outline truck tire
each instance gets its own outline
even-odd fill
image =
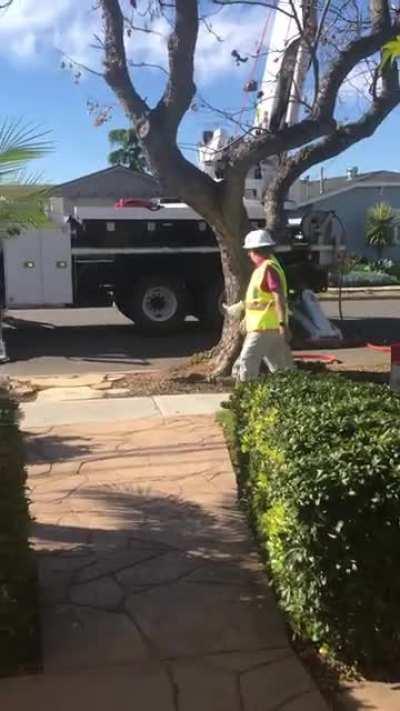
[[[224,285],[222,280],[218,280],[215,284],[201,292],[197,310],[197,315],[201,324],[205,327],[214,330],[218,330],[222,327],[224,315],[222,307],[222,304],[224,300]]]
[[[183,325],[185,319],[187,307],[187,297],[185,288],[176,278],[163,276],[149,276],[138,280],[129,295],[126,290],[116,296],[116,304],[121,313],[134,322],[137,328],[142,332],[155,335],[171,333],[180,329]]]

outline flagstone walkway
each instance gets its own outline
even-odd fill
[[[21,711],[28,706],[43,711],[83,711],[93,707],[97,711],[242,711],[323,711],[327,708],[315,686],[288,644],[286,631],[237,502],[234,476],[221,431],[212,416],[140,419],[115,423],[71,425],[44,428],[27,433],[34,541],[40,568],[44,665],[43,675],[0,681],[0,706],[8,711]]]

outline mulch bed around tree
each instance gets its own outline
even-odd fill
[[[228,392],[232,390],[234,386],[234,382],[232,378],[220,378],[214,381],[208,379],[208,370],[206,365],[202,363],[196,364],[189,363],[177,369],[154,372],[152,374],[140,373],[135,373],[131,375],[127,375],[116,383],[115,387],[123,389],[126,388],[130,396],[144,396],[201,393],[213,393]]]
[[[230,392],[234,386],[234,380],[230,377],[219,378],[215,380],[209,379],[209,369],[207,361],[196,363],[189,361],[180,367],[169,370],[154,372],[150,374],[142,373],[136,373],[125,376],[114,385],[118,388],[126,388],[130,396],[144,396],[201,393],[209,393]],[[313,372],[333,371],[344,374],[351,379],[361,382],[372,382],[384,384],[389,383],[389,372],[381,367],[374,368],[366,367],[348,368],[341,363],[327,364],[315,362],[297,362],[299,368]]]

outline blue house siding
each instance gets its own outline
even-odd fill
[[[367,210],[378,202],[388,202],[396,210],[400,210],[400,185],[384,187],[359,187],[355,185],[352,189],[315,201],[312,207],[316,210],[333,210],[340,217],[346,230],[347,252],[369,258],[376,258],[377,252],[366,244],[366,218]],[[384,256],[400,262],[400,243],[384,251]],[[311,206],[307,208],[299,208],[299,215],[303,214]]]

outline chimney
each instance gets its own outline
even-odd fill
[[[357,177],[358,173],[359,170],[357,166],[354,166],[354,167],[347,169],[346,174],[347,172],[347,180],[349,181],[353,180]]]

